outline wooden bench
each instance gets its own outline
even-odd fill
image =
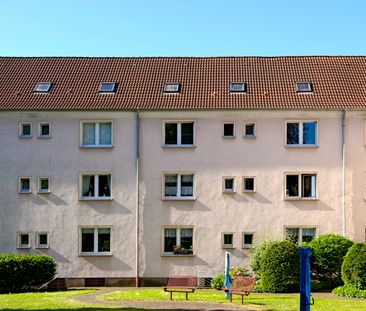
[[[244,295],[247,296],[251,293],[253,292],[254,285],[256,280],[255,277],[248,277],[236,276],[232,283],[232,288],[230,289],[225,289],[225,293],[229,293],[230,297],[230,302],[232,302],[232,295],[241,295],[242,299],[242,304],[244,304]]]
[[[188,300],[188,293],[194,293],[194,292],[197,287],[197,277],[195,276],[179,276],[171,275],[173,276],[169,276],[168,283],[166,287],[164,287],[164,291],[166,292],[170,292],[170,300],[172,300],[172,293],[175,292],[185,292],[186,294],[186,300]]]

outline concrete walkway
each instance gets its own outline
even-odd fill
[[[228,303],[227,304],[219,303],[207,303],[191,301],[132,301],[110,302],[105,301],[97,300],[97,296],[116,291],[120,291],[126,288],[100,287],[102,288],[92,288],[97,290],[96,292],[91,294],[80,295],[70,298],[73,300],[90,304],[95,304],[101,306],[117,306],[126,308],[130,308],[150,310],[209,310],[214,311],[229,310],[256,311],[253,309],[251,309],[245,306],[241,306]]]

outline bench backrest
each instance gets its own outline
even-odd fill
[[[255,277],[250,277],[236,276],[232,283],[232,288],[233,290],[248,291],[253,291],[253,290],[255,283]]]
[[[167,287],[176,288],[196,288],[197,286],[197,277],[195,276],[180,276],[182,275],[177,276],[171,275],[173,276],[169,276],[168,283]]]

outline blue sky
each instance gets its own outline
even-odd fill
[[[103,0],[46,0],[0,0],[0,56],[252,56],[305,55],[366,55],[366,0],[310,0],[306,1],[296,0],[196,0],[166,1],[128,0]]]

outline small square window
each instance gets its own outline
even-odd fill
[[[252,248],[253,246],[253,233],[243,233],[243,248]]]
[[[231,82],[230,85],[230,92],[235,93],[243,93],[247,91],[247,87],[245,83],[239,82]]]
[[[234,247],[233,242],[233,233],[223,233],[222,236],[222,247],[225,248],[232,248]]]
[[[29,177],[20,177],[19,180],[19,193],[31,193],[31,178]]]
[[[20,248],[30,248],[30,237],[29,233],[18,233],[17,238],[17,247]]]
[[[38,180],[38,192],[41,193],[50,193],[50,181],[48,177],[39,177]]]
[[[36,248],[49,248],[49,234],[46,232],[40,232],[36,233]]]
[[[305,92],[311,92],[313,91],[312,86],[312,84],[307,82],[297,82],[296,85],[296,92],[300,93]]]
[[[255,138],[256,136],[256,127],[254,122],[249,122],[244,124],[244,138]]]
[[[225,122],[224,125],[224,132],[223,137],[235,137],[235,123],[231,122]]]
[[[255,186],[255,177],[243,177],[243,192],[254,192],[256,191]]]
[[[113,82],[103,82],[100,84],[99,91],[101,93],[112,93],[116,92],[117,84]]]
[[[21,122],[19,125],[19,136],[23,138],[28,138],[32,137],[32,124],[29,122]]]
[[[223,192],[226,193],[234,193],[234,181],[235,181],[234,177],[224,177],[223,180]]]
[[[35,87],[34,92],[37,93],[49,93],[51,89],[52,83],[48,82],[38,82]]]
[[[50,124],[47,122],[42,122],[40,123],[39,124],[39,138],[49,138],[50,136]]]
[[[180,83],[172,83],[168,82],[164,84],[164,92],[167,93],[179,93],[180,91]]]

